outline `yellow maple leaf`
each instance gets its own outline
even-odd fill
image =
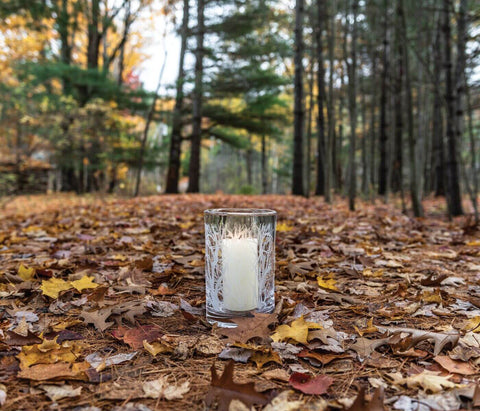
[[[79,280],[77,280],[70,282],[71,286],[80,292],[84,290],[85,289],[90,289],[98,287],[100,285],[93,282],[94,278],[93,276],[89,276],[85,275]]]
[[[277,224],[277,226],[276,230],[279,232],[288,232],[292,230],[293,228],[293,226],[287,222],[281,222]]]
[[[465,244],[468,246],[480,246],[480,240],[476,240],[468,242]]]
[[[255,351],[249,359],[250,361],[254,362],[257,366],[258,369],[262,368],[266,363],[271,362],[275,362],[278,364],[282,365],[282,361],[278,353],[274,351],[271,348],[266,351]]]
[[[40,289],[42,290],[43,294],[48,296],[52,298],[58,298],[60,292],[66,290],[71,289],[72,287],[71,283],[57,278],[51,278],[48,280],[43,280]]]
[[[34,268],[30,268],[22,264],[21,263],[18,269],[18,275],[21,279],[25,281],[29,281],[32,280],[35,274],[35,270]]]
[[[471,331],[475,333],[480,333],[480,316],[475,316],[464,323],[463,328],[463,330]]]
[[[308,343],[307,339],[308,333],[309,328],[319,329],[323,327],[316,323],[310,322],[306,322],[303,317],[303,316],[293,321],[290,326],[288,325],[282,325],[278,326],[274,333],[271,337],[275,342],[284,341],[290,339],[294,340],[297,342],[307,345]]]
[[[54,340],[44,340],[41,344],[37,344],[29,346],[23,346],[21,351],[17,356],[20,362],[20,368],[23,370],[35,364],[52,364],[60,362],[66,362],[71,363],[75,362],[81,353],[83,348],[80,344],[66,341],[60,345]]]
[[[423,291],[421,299],[425,302],[428,303],[436,303],[440,304],[444,301],[443,300],[439,292],[437,292]]]
[[[331,290],[334,291],[338,291],[340,290],[336,287],[336,283],[335,279],[331,278],[327,278],[317,277],[317,281],[320,288]]]
[[[173,352],[173,348],[170,346],[161,342],[157,341],[151,342],[150,344],[147,340],[143,340],[143,345],[146,350],[147,351],[154,357],[159,354],[164,353],[169,353]]]
[[[363,276],[368,277],[375,278],[382,277],[384,273],[384,271],[385,270],[381,269],[374,271],[368,268],[365,268],[363,271]]]

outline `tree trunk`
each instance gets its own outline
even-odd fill
[[[262,190],[262,194],[267,194],[268,188],[268,180],[267,165],[266,144],[266,138],[265,134],[262,134],[261,139],[261,168]]]
[[[306,164],[305,168],[306,188],[306,195],[307,199],[310,195],[311,177],[311,156],[312,134],[312,121],[314,106],[314,86],[314,52],[312,49],[311,58],[310,70],[308,78],[308,99],[309,103],[307,117],[307,121],[306,150],[305,154]]]
[[[71,61],[71,53],[72,49],[69,40],[69,21],[68,4],[68,0],[62,0],[62,5],[58,15],[57,21],[58,27],[58,31],[60,39],[60,47],[61,49],[60,54],[61,62],[66,65],[70,65]],[[68,95],[71,91],[71,84],[68,78],[65,75],[62,79],[63,87],[63,94]]]
[[[399,0],[398,13],[400,17],[402,27],[401,27],[403,38],[403,48],[402,52],[405,71],[405,77],[407,116],[407,125],[410,171],[410,192],[412,203],[413,212],[416,217],[420,217],[423,216],[423,208],[419,196],[419,182],[417,178],[416,143],[414,133],[413,108],[413,103],[411,85],[408,50],[406,45],[407,41],[406,28],[406,18],[403,4],[403,0]]]
[[[303,37],[304,1],[305,0],[296,0],[295,37],[295,46],[294,63],[295,67],[294,90],[294,150],[293,167],[292,190],[292,194],[297,195],[304,195],[303,166],[303,150],[304,128],[304,118],[305,114],[304,110],[303,85],[303,65],[302,60],[304,52]]]
[[[477,199],[479,191],[479,184],[477,172],[476,145],[473,123],[473,110],[469,90],[465,84],[466,89],[466,93],[468,120],[468,129],[470,152],[471,153],[470,160],[470,165],[472,178],[471,200],[474,211],[475,217],[475,221],[478,225],[480,222],[480,218],[479,214],[478,201]]]
[[[94,68],[98,68],[99,49],[100,45],[101,38],[99,30],[100,6],[100,0],[91,0],[91,14],[89,17],[87,35],[88,40],[87,47],[87,66],[89,69]]]
[[[327,110],[328,126],[327,145],[325,160],[325,201],[329,203],[331,200],[332,172],[332,166],[335,143],[335,111],[333,102],[334,100],[334,90],[333,86],[335,57],[335,45],[336,15],[336,2],[332,2],[330,14],[331,12],[330,26],[328,31],[327,29],[328,43],[329,75],[328,80],[328,89]],[[327,14],[326,6],[325,8],[325,14]]]
[[[173,119],[171,139],[166,186],[166,193],[178,193],[178,185],[180,173],[180,163],[182,136],[181,134],[182,126],[182,111],[183,109],[185,73],[184,63],[187,46],[189,17],[189,0],[184,0],[183,7],[183,15],[181,35],[181,43],[179,67],[176,89],[176,96],[175,105],[173,113]]]
[[[391,187],[393,193],[399,193],[403,186],[403,128],[403,78],[406,74],[405,71],[403,55],[403,44],[405,40],[401,35],[402,25],[400,16],[401,10],[401,0],[397,0],[397,6],[395,30],[394,40],[395,60],[395,69],[393,87],[394,111],[394,127],[393,166],[391,174]]]
[[[195,82],[193,100],[193,127],[191,139],[191,146],[189,172],[189,180],[187,192],[192,193],[198,193],[200,190],[200,162],[201,136],[202,132],[201,127],[202,120],[203,80],[204,35],[205,30],[204,17],[205,0],[197,0],[197,18],[196,39],[195,62]]]
[[[350,125],[351,131],[349,141],[349,166],[348,187],[349,209],[354,212],[355,208],[356,186],[356,164],[355,160],[356,144],[357,105],[356,100],[357,93],[356,86],[357,56],[357,26],[358,4],[359,0],[353,0],[352,10],[353,12],[353,24],[351,38],[351,63],[348,64],[349,85],[348,89],[349,99]]]
[[[447,187],[447,203],[450,216],[457,216],[463,214],[461,199],[459,180],[458,153],[457,149],[458,144],[457,137],[455,130],[455,93],[452,75],[451,37],[450,16],[451,0],[443,0],[444,26],[443,24],[444,42],[444,50],[445,48],[444,58],[446,93],[445,97],[447,106],[446,133],[447,137],[447,160],[446,165]]]
[[[388,170],[387,161],[387,143],[388,143],[386,114],[387,112],[387,77],[389,69],[388,46],[388,4],[387,0],[384,0],[383,6],[384,10],[383,45],[383,63],[381,79],[380,113],[379,147],[379,153],[380,157],[378,179],[379,183],[378,190],[378,195],[386,195],[387,193]]]
[[[324,22],[326,17],[325,12],[325,0],[317,0],[317,15],[315,31],[316,55],[316,59],[318,64],[317,75],[317,110],[318,115],[317,120],[317,174],[315,194],[318,195],[325,195],[325,160],[326,156],[325,149],[325,123],[324,112],[325,90],[325,73],[323,51],[323,38]]]
[[[433,73],[433,79],[434,83],[433,92],[433,105],[432,138],[433,158],[432,167],[434,184],[433,184],[435,196],[441,196],[445,195],[445,180],[446,182],[445,166],[444,135],[442,101],[439,86],[441,83],[441,68],[443,61],[441,50],[441,25],[439,20],[437,25],[435,41],[433,49],[434,62]]]
[[[365,81],[363,76],[360,77],[361,99],[361,108],[362,130],[361,152],[362,164],[362,178],[361,189],[363,194],[366,195],[368,192],[368,169],[367,146],[367,115],[366,94]]]
[[[140,191],[142,170],[143,170],[145,153],[146,143],[147,142],[149,129],[155,113],[155,109],[158,96],[161,85],[167,57],[167,53],[165,52],[164,60],[161,69],[158,81],[153,100],[148,113],[145,126],[142,137],[139,155],[137,166],[137,171],[136,182],[135,186],[134,197],[138,196]]]

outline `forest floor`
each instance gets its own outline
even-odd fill
[[[480,232],[466,216],[449,221],[444,217],[444,204],[438,200],[426,200],[427,217],[417,220],[382,202],[358,204],[357,212],[349,212],[342,200],[330,206],[317,198],[308,199],[286,196],[259,196],[191,195],[146,197],[137,199],[91,198],[65,195],[24,197],[3,205],[0,221],[0,403],[6,410],[202,410],[208,404],[213,409],[249,410],[248,405],[267,410],[431,410],[473,409],[480,406],[480,292]],[[257,315],[230,332],[210,326],[205,320],[203,209],[223,207],[273,208],[278,212],[276,251],[276,313]]]

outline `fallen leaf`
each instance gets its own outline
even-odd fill
[[[187,393],[190,389],[190,383],[187,381],[185,381],[180,384],[176,385],[168,382],[166,376],[162,376],[156,380],[144,382],[142,386],[146,398],[152,398],[157,399],[164,398],[168,400],[179,399],[183,398],[183,395]]]
[[[99,367],[102,369],[114,365],[118,365],[131,360],[136,356],[137,352],[135,351],[131,353],[119,354],[111,356],[102,357],[102,355],[98,352],[88,355],[85,359],[91,366],[93,368],[98,369]]]
[[[121,327],[116,330],[112,331],[112,335],[116,338],[121,340],[125,343],[129,345],[135,350],[136,350],[144,346],[144,340],[148,343],[156,340],[162,336],[158,327],[153,325],[145,325],[129,329]]]
[[[46,393],[46,394],[52,401],[56,401],[65,398],[79,397],[81,394],[82,387],[73,388],[72,386],[63,384],[59,386],[55,385],[40,385],[39,388],[43,389]]]
[[[35,268],[31,267],[30,268],[22,264],[21,263],[19,267],[17,273],[20,278],[25,281],[29,281],[33,279],[36,271]]]
[[[375,391],[374,395],[370,401],[367,400],[364,387],[361,387],[359,393],[356,398],[354,402],[346,411],[384,411],[384,391],[383,387],[378,387]]]
[[[5,404],[7,396],[7,389],[4,384],[0,384],[0,406],[2,406]]]
[[[211,384],[205,400],[207,407],[212,407],[216,400],[218,407],[218,411],[227,411],[232,400],[235,399],[239,400],[249,407],[255,405],[265,405],[271,400],[266,394],[260,393],[255,390],[253,382],[241,384],[233,382],[234,365],[234,361],[229,361],[225,367],[222,375],[219,377],[213,364],[211,368]]]
[[[84,275],[81,279],[74,281],[70,282],[71,286],[80,292],[84,290],[85,289],[93,289],[99,286],[100,285],[93,282],[94,278],[94,277]]]
[[[302,344],[307,345],[308,343],[307,336],[308,338],[308,332],[310,328],[316,329],[320,329],[323,327],[316,323],[306,322],[302,316],[298,319],[294,320],[291,324],[291,326],[287,325],[281,325],[277,327],[274,333],[271,337],[274,342],[285,341],[291,339]]]
[[[406,385],[410,388],[421,388],[427,392],[434,393],[442,392],[445,388],[452,388],[456,387],[456,384],[450,381],[450,376],[446,376],[446,377],[439,375],[439,372],[436,372],[424,370],[421,373],[403,378],[402,377],[399,373],[387,374],[392,378],[394,383],[398,385]]]
[[[54,364],[38,364],[24,370],[21,370],[18,374],[18,378],[28,379],[38,381],[42,381],[54,379],[76,379],[91,366],[87,363],[80,363],[80,366],[75,367],[68,363],[59,362]]]
[[[252,338],[257,337],[265,339],[269,336],[271,332],[268,326],[277,321],[277,315],[274,313],[270,314],[260,313],[255,313],[253,317],[241,317],[233,318],[232,321],[238,326],[234,328],[218,328],[217,331],[220,335],[227,336],[228,338],[227,342],[238,342],[245,343]]]
[[[290,385],[294,388],[306,394],[310,394],[319,395],[326,393],[328,389],[334,380],[330,377],[326,375],[312,376],[307,374],[296,372],[291,375],[289,381]]]
[[[250,361],[254,362],[256,364],[258,369],[262,368],[264,365],[270,362],[274,362],[281,365],[282,361],[278,353],[274,351],[270,348],[271,349],[254,351],[251,357],[250,356]]]
[[[263,377],[269,380],[277,380],[285,382],[288,382],[290,377],[289,373],[283,369],[279,368],[271,370],[262,373],[262,377]]]
[[[283,391],[276,397],[272,400],[270,404],[266,405],[263,409],[263,411],[296,411],[301,409],[303,404],[304,405],[302,401],[290,401],[288,398],[293,391]],[[320,410],[322,408],[317,408]]]
[[[20,362],[21,369],[25,369],[36,364],[51,364],[60,362],[69,363],[74,363],[83,351],[83,347],[77,343],[65,342],[61,345],[52,340],[43,340],[42,344],[37,344],[29,346],[23,346],[21,351],[17,356]]]
[[[72,285],[68,282],[67,282],[62,279],[54,278],[53,277],[48,280],[42,280],[42,284],[40,288],[44,295],[48,296],[55,299],[58,298],[60,292],[71,289]]]
[[[112,314],[112,308],[104,308],[99,310],[91,311],[82,311],[79,316],[83,319],[86,324],[93,324],[99,331],[103,332],[114,324],[114,322],[107,322],[108,317]]]
[[[173,352],[173,347],[159,341],[154,341],[150,343],[146,340],[143,341],[143,346],[147,352],[148,352],[154,357],[159,354],[164,353],[169,353]]]
[[[6,333],[7,337],[6,342],[8,345],[17,346],[31,345],[38,344],[42,343],[43,340],[39,337],[29,331],[28,332],[26,336],[19,335],[12,331],[7,331]]]
[[[453,360],[447,356],[434,356],[434,361],[441,365],[445,369],[451,373],[455,373],[463,375],[473,375],[478,373],[469,363],[461,361]]]
[[[276,230],[278,232],[288,232],[293,230],[293,226],[291,223],[284,221],[277,223]]]
[[[336,287],[336,283],[335,279],[331,278],[329,278],[317,277],[317,282],[319,286],[320,287],[327,290],[336,291],[341,291]]]

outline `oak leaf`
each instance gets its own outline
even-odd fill
[[[40,385],[39,388],[43,389],[48,397],[53,401],[59,400],[63,398],[68,398],[77,397],[81,395],[82,387],[73,388],[73,387],[69,385],[64,384],[59,386],[55,385]]]
[[[274,362],[278,364],[282,365],[282,361],[278,353],[274,351],[270,348],[271,349],[254,351],[251,357],[250,356],[250,360],[256,364],[258,369],[262,368],[263,366],[264,365],[270,362]]]
[[[114,322],[107,322],[108,317],[112,314],[112,308],[104,308],[94,311],[83,311],[80,313],[80,317],[83,318],[86,324],[93,324],[98,330],[103,332],[114,324]]]
[[[405,378],[400,382],[406,385],[410,388],[423,388],[426,392],[435,393],[442,392],[446,388],[453,388],[457,386],[457,385],[449,380],[450,376],[445,377],[438,374],[438,372],[434,372],[425,370],[421,373],[411,376]]]
[[[227,342],[236,342],[245,343],[252,338],[259,337],[265,340],[270,334],[269,325],[277,321],[277,316],[275,313],[271,314],[261,313],[255,313],[253,317],[241,317],[233,318],[232,321],[238,326],[234,328],[222,328],[217,331],[220,334],[228,337]]]
[[[146,398],[153,398],[155,399],[164,398],[168,400],[179,399],[183,398],[183,395],[190,390],[190,383],[187,381],[185,381],[180,384],[176,385],[168,382],[166,376],[162,376],[156,380],[144,382],[142,386]]]
[[[72,285],[68,282],[67,282],[62,279],[52,277],[48,280],[43,280],[40,288],[44,295],[48,296],[55,299],[58,298],[60,292],[71,289]]]
[[[326,375],[312,376],[311,375],[298,372],[294,372],[290,377],[289,382],[292,387],[306,394],[310,394],[319,395],[326,393],[328,389],[334,380],[330,377]]]
[[[310,328],[316,329],[320,329],[323,327],[316,323],[310,322],[306,322],[303,317],[303,316],[293,321],[290,326],[288,325],[282,325],[278,326],[274,333],[271,337],[274,342],[285,341],[291,339],[297,342],[307,345],[308,332]]]
[[[235,399],[239,400],[249,407],[251,407],[255,404],[260,405],[265,405],[270,401],[270,397],[265,394],[257,392],[254,387],[254,383],[252,382],[240,384],[233,381],[234,365],[234,361],[229,361],[225,367],[222,375],[219,377],[213,364],[211,368],[211,384],[205,400],[207,407],[212,407],[215,402],[218,402],[218,411],[227,411],[231,402]]]

